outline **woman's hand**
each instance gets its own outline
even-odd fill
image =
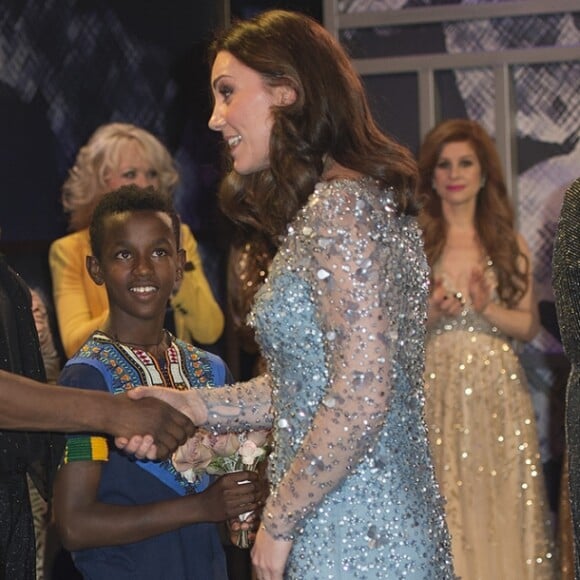
[[[155,444],[152,436],[148,435],[143,436],[135,435],[129,439],[122,437],[115,437],[115,445],[129,455],[135,455],[136,459],[161,460],[166,459],[169,455],[159,453]]]
[[[429,298],[429,318],[432,323],[442,317],[455,317],[460,314],[465,304],[465,300],[460,293],[453,294],[445,288],[441,279],[435,279],[432,292]]]
[[[115,413],[110,415],[110,432],[117,435],[115,441],[117,446],[141,459],[145,458],[158,460],[167,458],[178,446],[183,444],[195,431],[195,427],[189,418],[171,406],[154,399],[132,400],[126,394],[115,396]]]
[[[480,268],[474,268],[472,271],[469,282],[469,291],[473,310],[479,313],[483,313],[492,300],[492,288],[486,278],[482,269]]]
[[[184,416],[184,420],[189,419],[189,425],[191,429],[187,432],[187,437],[183,437],[173,445],[166,444],[162,445],[157,444],[154,438],[149,435],[133,435],[132,437],[116,436],[115,445],[126,453],[135,455],[138,459],[161,460],[167,458],[180,445],[184,443],[187,438],[192,436],[194,432],[194,424],[206,414],[205,407],[193,389],[186,391],[157,387],[137,387],[126,392],[123,396],[136,402],[141,406],[153,403],[154,399],[162,401]],[[154,406],[158,406],[156,401]]]
[[[291,540],[276,540],[268,533],[263,525],[261,525],[251,552],[252,558],[252,562],[256,570],[257,580],[283,580],[284,571],[293,543]]]
[[[182,390],[163,388],[165,387],[137,387],[126,392],[130,399],[137,400],[150,397],[157,398],[170,405],[191,419],[196,426],[203,425],[207,420],[207,409],[203,401],[195,389]]]

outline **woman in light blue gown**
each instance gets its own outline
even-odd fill
[[[230,165],[220,193],[223,208],[233,220],[267,233],[279,246],[266,281],[258,293],[250,319],[269,371],[261,377],[226,388],[197,390],[193,396],[176,394],[171,401],[197,422],[219,430],[272,427],[275,445],[269,463],[271,491],[252,553],[258,579],[445,579],[453,577],[448,535],[423,421],[423,369],[428,270],[415,217],[414,192],[416,169],[411,153],[380,132],[370,114],[362,84],[343,50],[327,31],[306,16],[284,11],[269,11],[250,21],[239,22],[217,39],[211,49],[212,81],[215,104],[209,126],[223,135]]]

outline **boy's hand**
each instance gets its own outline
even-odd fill
[[[230,540],[233,545],[239,545],[238,540],[242,531],[247,531],[248,542],[251,546],[255,540],[257,532],[261,522],[259,515],[255,512],[248,512],[246,517],[242,520],[238,517],[227,520],[227,528],[228,526]]]
[[[253,511],[262,507],[267,496],[268,492],[267,482],[259,477],[255,472],[242,471],[226,474],[220,477],[206,490],[202,494],[205,500],[204,504],[206,513],[205,521],[217,522],[231,519],[243,513]]]
[[[167,458],[177,447],[185,442],[195,431],[195,427],[189,418],[166,403],[153,398],[145,398],[141,400],[132,401],[125,395],[117,395],[115,399],[115,410],[110,419],[111,424],[110,432],[116,435],[115,444],[128,453],[134,454],[140,459],[144,458],[161,460]]]

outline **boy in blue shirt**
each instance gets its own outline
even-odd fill
[[[60,469],[55,487],[54,506],[55,520],[65,547],[72,551],[75,564],[86,579],[141,580],[166,578],[194,580],[227,579],[225,559],[215,523],[258,508],[263,501],[264,485],[250,472],[227,474],[210,485],[207,475],[192,483],[177,472],[170,461],[160,462],[137,461],[119,451],[99,434],[82,434],[68,439],[64,465]],[[106,195],[100,202],[93,215],[90,231],[93,256],[87,257],[87,267],[94,282],[106,286],[110,307],[109,316],[101,329],[94,332],[63,370],[58,383],[120,393],[139,385],[184,389],[224,384],[230,373],[219,357],[178,340],[163,328],[167,301],[182,275],[185,262],[184,252],[179,247],[179,221],[169,200],[154,190],[128,185]]]

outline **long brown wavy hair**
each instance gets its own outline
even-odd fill
[[[498,154],[493,141],[481,125],[474,121],[463,119],[452,119],[441,122],[426,135],[419,152],[419,182],[418,191],[421,208],[419,219],[424,235],[425,249],[429,263],[432,267],[441,256],[447,240],[447,225],[444,219],[440,198],[432,185],[434,170],[444,146],[449,143],[467,142],[473,147],[480,164],[485,183],[478,194],[475,216],[475,228],[480,244],[493,263],[498,280],[498,293],[501,300],[510,307],[515,306],[527,291],[529,262],[519,248],[514,223],[514,212],[508,195]]]
[[[223,211],[234,221],[247,224],[274,237],[285,233],[286,226],[305,203],[323,173],[324,161],[328,156],[345,167],[370,176],[395,189],[400,212],[414,214],[417,210],[414,199],[416,180],[416,163],[410,152],[380,131],[372,117],[361,81],[341,46],[323,27],[305,15],[281,10],[266,11],[251,20],[239,21],[215,39],[210,49],[209,60],[213,63],[219,51],[227,51],[244,64],[260,74],[267,86],[291,86],[298,96],[293,104],[272,108],[273,125],[270,138],[269,168],[244,177],[232,170],[231,159],[227,163],[227,174],[220,189],[220,200]]]

